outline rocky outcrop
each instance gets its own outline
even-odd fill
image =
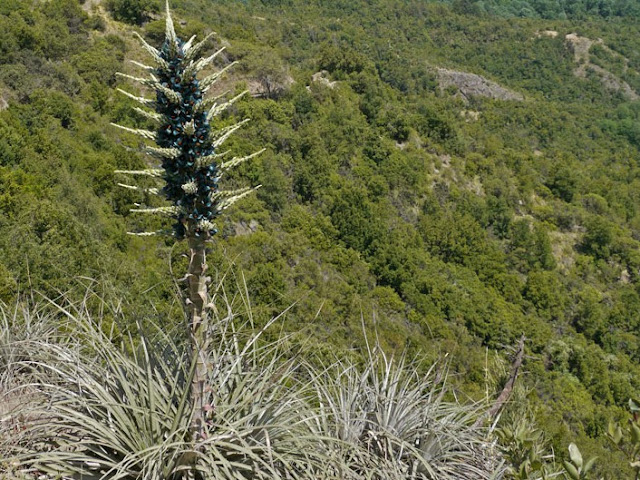
[[[257,221],[252,219],[249,223],[243,221],[237,222],[233,224],[234,231],[236,236],[243,236],[248,235],[258,230],[259,224]]]
[[[606,89],[621,92],[628,100],[636,100],[640,98],[628,83],[622,80],[605,69],[597,65],[590,64],[585,67],[583,65],[576,70],[576,75],[582,76],[586,76],[587,71],[590,70],[596,73],[600,78],[603,85]],[[580,71],[583,67],[584,71]]]
[[[93,9],[97,7],[102,3],[102,0],[85,0],[86,1],[82,4],[82,8],[85,12],[89,12]]]
[[[568,48],[573,52],[575,61],[577,66],[574,70],[574,74],[578,77],[585,78],[589,72],[594,72],[600,79],[604,87],[610,90],[621,92],[624,96],[630,100],[636,100],[640,98],[629,84],[612,73],[598,65],[591,63],[590,50],[593,45],[599,45],[612,55],[623,58],[625,72],[627,68],[628,59],[608,48],[604,43],[602,39],[593,40],[586,37],[581,37],[573,32],[565,36],[565,40]]]
[[[262,98],[277,98],[290,88],[295,82],[292,76],[287,73],[281,73],[283,74],[269,75],[259,75],[258,78],[248,80],[248,91],[252,96]]]
[[[10,90],[2,85],[0,85],[0,111],[2,111],[8,108],[9,107],[10,95]]]
[[[544,31],[539,31],[535,33],[535,37],[538,38],[546,37],[555,38],[559,35],[559,32],[554,30],[542,30]]]
[[[476,74],[442,68],[437,68],[436,72],[439,85],[442,90],[454,85],[459,91],[463,98],[467,99],[474,96],[486,97],[495,99],[520,101],[524,100],[524,96],[521,94],[508,89],[494,82]]]
[[[332,89],[334,88],[337,82],[329,80],[329,72],[325,70],[322,70],[312,75],[312,81],[326,86]]]
[[[574,61],[579,64],[589,62],[589,50],[594,43],[602,44],[601,38],[596,41],[590,39],[586,37],[581,37],[574,33],[571,33],[564,36],[568,47],[574,54]]]

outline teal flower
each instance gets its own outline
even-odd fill
[[[221,162],[222,153],[218,153],[219,148],[246,120],[221,130],[212,130],[210,123],[212,119],[241,97],[245,92],[228,101],[209,100],[205,98],[206,93],[232,64],[200,80],[197,75],[223,52],[224,48],[207,57],[196,58],[211,36],[194,45],[195,36],[185,42],[177,37],[167,3],[165,40],[160,49],[156,49],[139,36],[142,45],[154,60],[154,67],[133,62],[149,74],[145,79],[120,74],[151,89],[155,92],[155,99],[138,97],[122,90],[120,91],[153,111],[137,108],[140,113],[156,122],[158,126],[155,132],[116,125],[120,128],[154,141],[157,146],[145,148],[145,152],[161,160],[160,168],[150,170],[117,172],[134,175],[147,175],[164,180],[164,186],[160,189],[143,189],[149,193],[159,193],[172,204],[171,208],[144,208],[131,211],[166,214],[174,219],[173,233],[177,239],[192,237],[208,239],[218,231],[213,221],[225,209],[258,187],[229,191],[219,190],[219,182],[224,171],[260,153]],[[144,190],[134,186],[119,184],[129,189]]]

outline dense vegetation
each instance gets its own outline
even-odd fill
[[[474,2],[431,3],[422,1],[233,1],[175,0],[182,37],[215,29],[229,46],[226,61],[242,61],[228,85],[246,84],[256,96],[239,102],[221,124],[249,116],[252,120],[230,148],[243,155],[267,147],[261,158],[240,168],[238,183],[264,186],[223,222],[210,254],[210,264],[221,277],[232,262],[244,275],[258,324],[289,307],[284,324],[299,344],[317,343],[319,351],[348,351],[362,346],[363,328],[376,331],[387,352],[420,352],[432,361],[447,356],[458,393],[476,399],[498,392],[506,375],[510,349],[523,332],[528,338],[523,381],[529,394],[511,408],[534,419],[559,457],[574,440],[587,455],[608,459],[593,468],[613,480],[630,476],[627,461],[604,439],[609,419],[622,420],[640,382],[640,251],[640,104],[637,98],[607,84],[595,66],[576,77],[576,49],[564,38],[569,33],[601,42],[587,46],[588,61],[640,92],[640,38],[636,2],[484,2],[484,14]],[[169,240],[129,237],[126,232],[161,228],[161,224],[128,212],[134,202],[150,204],[154,201],[118,187],[114,170],[145,167],[134,139],[108,125],[145,126],[128,99],[116,92],[116,71],[130,71],[124,60],[143,58],[130,33],[133,28],[159,43],[164,22],[154,19],[158,5],[128,11],[132,1],[109,1],[113,18],[89,9],[87,14],[75,0],[53,0],[33,5],[25,0],[0,0],[0,105],[7,103],[0,115],[0,300],[10,303],[25,294],[80,296],[93,281],[122,300],[123,317],[176,325],[182,318],[169,271],[184,271],[184,247]],[[522,101],[462,95],[455,86],[440,88],[438,67],[480,74],[525,97]],[[548,18],[502,19],[510,15]],[[311,78],[322,69],[326,80]],[[569,20],[554,10],[560,4]]]
[[[474,15],[485,14],[506,17],[522,17],[552,19],[584,19],[590,17],[601,17],[605,18],[616,17],[640,17],[640,5],[632,0],[491,0],[485,1],[463,0],[447,1],[457,13]]]

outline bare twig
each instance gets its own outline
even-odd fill
[[[495,418],[496,416],[501,410],[510,397],[524,359],[524,346],[526,338],[523,333],[518,343],[515,357],[512,364],[510,376],[493,406],[476,420],[474,424],[475,427],[480,426],[484,421],[486,417]]]

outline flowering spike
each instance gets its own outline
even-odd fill
[[[188,239],[190,258],[187,273],[186,306],[188,310],[194,368],[190,391],[192,409],[191,426],[193,443],[202,444],[205,423],[203,389],[207,376],[207,367],[200,352],[207,352],[208,336],[208,285],[205,242],[218,232],[213,220],[221,212],[254,190],[250,188],[229,192],[220,192],[218,188],[221,172],[214,159],[218,156],[217,149],[244,121],[213,133],[209,122],[211,105],[203,99],[205,91],[220,77],[220,71],[199,82],[197,73],[213,62],[223,49],[206,58],[195,58],[211,35],[192,47],[193,38],[185,44],[176,36],[167,1],[166,39],[158,50],[139,37],[143,46],[155,61],[156,67],[150,75],[150,80],[138,79],[156,92],[154,101],[126,94],[144,105],[153,106],[160,124],[155,132],[116,126],[153,140],[156,146],[150,151],[161,158],[161,169],[121,172],[135,175],[152,175],[159,170],[165,183],[160,191],[171,205],[157,208],[135,208],[132,212],[159,214],[169,216],[174,220],[173,233],[176,239]]]
[[[200,242],[208,239],[218,231],[212,222],[220,212],[255,189],[248,188],[232,191],[219,191],[218,183],[223,170],[218,164],[222,155],[217,148],[248,120],[212,132],[210,120],[240,98],[245,92],[227,101],[219,101],[219,97],[212,100],[204,100],[204,94],[233,64],[227,66],[201,80],[197,79],[197,74],[211,64],[225,49],[220,49],[211,55],[199,59],[195,57],[211,36],[194,45],[195,36],[185,43],[177,37],[167,2],[165,41],[159,49],[151,46],[138,35],[143,46],[155,61],[155,68],[139,63],[134,63],[149,73],[145,79],[129,75],[120,75],[154,90],[155,98],[147,99],[123,91],[124,94],[145,106],[153,108],[153,113],[140,109],[136,110],[144,116],[157,122],[156,132],[115,125],[120,128],[153,141],[156,145],[144,147],[144,151],[160,160],[161,168],[142,170],[118,171],[124,174],[149,176],[164,180],[163,188],[140,188],[132,185],[120,184],[123,188],[150,193],[159,192],[170,202],[170,206],[155,208],[136,208],[133,212],[162,214],[174,218],[173,233],[179,239],[185,238]],[[254,157],[257,153],[246,157],[235,158],[224,164],[228,168]]]

